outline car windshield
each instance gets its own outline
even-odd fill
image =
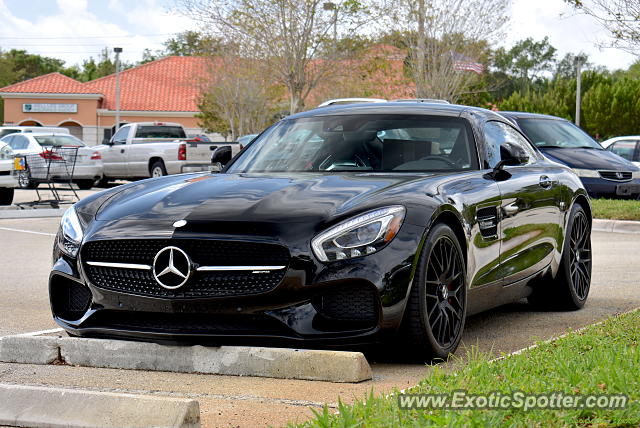
[[[455,171],[477,169],[478,164],[474,141],[467,121],[461,118],[403,115],[329,115],[283,121],[254,141],[229,168],[227,172],[291,172],[314,171],[319,172],[356,171],[397,172]]]
[[[35,136],[36,141],[42,146],[62,146],[81,147],[86,145],[82,141],[72,136],[58,135],[53,135],[49,136]]]
[[[601,146],[587,134],[579,128],[568,121],[548,119],[518,119],[518,123],[522,130],[537,147],[563,148],[585,148],[603,150]]]

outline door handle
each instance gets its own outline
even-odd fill
[[[543,176],[540,176],[539,186],[543,188],[548,189],[552,187],[552,183],[551,179],[547,176],[546,175],[542,175]]]

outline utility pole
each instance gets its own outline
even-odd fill
[[[576,107],[575,122],[576,126],[580,126],[581,104],[581,73],[582,67],[585,63],[585,59],[582,55],[575,56],[576,76],[577,80],[576,87]]]
[[[426,44],[425,24],[426,16],[426,9],[425,0],[418,0],[417,11],[418,17],[417,52],[417,59],[416,92],[416,98],[423,98],[427,96],[425,89],[425,76],[426,68],[425,64]]]
[[[115,127],[114,134],[118,131],[120,124],[120,63],[119,55],[124,50],[120,47],[114,47],[115,57],[115,66],[116,70],[115,72],[116,76],[115,101],[116,107],[115,105],[116,110],[115,115]]]

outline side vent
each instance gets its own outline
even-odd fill
[[[476,214],[476,218],[478,223],[481,235],[485,238],[489,239],[493,239],[497,238],[498,212],[497,207],[493,206],[478,209]]]

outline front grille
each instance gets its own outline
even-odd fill
[[[98,328],[109,328],[153,332],[188,334],[230,335],[253,334],[257,332],[261,334],[284,335],[289,334],[287,328],[277,321],[270,317],[262,315],[234,314],[217,315],[213,314],[149,313],[103,310],[98,312],[82,326]]]
[[[608,180],[617,181],[628,181],[632,179],[632,172],[624,171],[599,171],[600,176],[604,179]]]
[[[313,304],[317,311],[329,320],[340,321],[373,322],[377,320],[378,310],[376,291],[371,286],[363,285],[350,285],[337,287],[318,296],[313,299]]]
[[[96,241],[87,243],[82,250],[83,261],[139,264],[152,265],[155,256],[163,247],[172,246],[180,248],[187,253],[195,264],[205,266],[237,266],[244,265],[267,266],[288,266],[290,257],[288,250],[284,247],[276,244],[207,240],[165,239],[167,240],[136,240]],[[225,297],[259,294],[273,290],[282,280],[287,270],[284,269],[254,273],[250,271],[229,271],[195,272],[185,285],[175,290],[165,289],[156,282],[151,271],[112,267],[92,266],[85,263],[84,269],[89,279],[95,286],[106,289],[140,295],[169,298]]]

